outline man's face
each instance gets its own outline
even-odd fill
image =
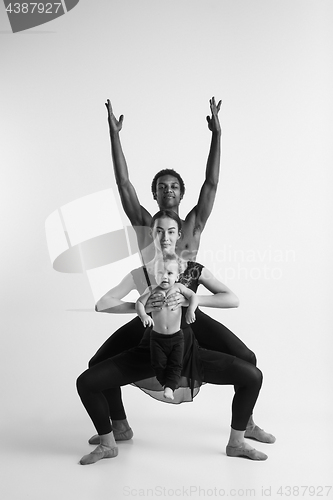
[[[180,186],[179,182],[177,178],[171,175],[165,175],[157,178],[156,191],[156,200],[161,210],[162,209],[171,209],[179,206],[180,200],[182,199],[182,195],[180,190]]]

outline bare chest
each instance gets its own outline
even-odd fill
[[[176,252],[183,260],[190,261],[195,261],[198,251],[200,243],[201,233],[189,225],[184,224],[181,237],[178,241],[176,247]]]
[[[154,326],[153,328],[156,332],[166,334],[171,334],[175,333],[180,330],[181,316],[181,308],[173,310],[169,307],[163,307],[161,310],[154,313],[152,315],[154,322]]]

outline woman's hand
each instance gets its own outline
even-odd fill
[[[151,294],[146,303],[145,308],[146,313],[155,312],[153,311],[161,310],[163,307],[165,303],[165,296],[164,294],[160,292],[156,292]]]
[[[207,116],[206,118],[208,123],[208,128],[213,132],[221,132],[221,127],[219,122],[218,113],[220,110],[220,108],[222,103],[221,99],[217,105],[216,105],[215,101],[215,97],[212,97],[212,99],[210,99],[210,105],[212,117]]]
[[[122,126],[124,117],[122,114],[119,118],[119,120],[118,121],[113,113],[112,106],[110,101],[109,98],[105,104],[108,112],[108,119],[110,131],[110,133],[119,133],[122,128]]]
[[[189,308],[188,307],[185,318],[187,323],[190,324],[194,322],[195,322],[196,318],[195,317],[195,312]]]
[[[175,292],[171,294],[166,298],[166,305],[172,309],[170,310],[175,310],[179,308],[180,307],[187,307],[189,303],[187,299],[179,292]]]

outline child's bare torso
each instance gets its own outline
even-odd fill
[[[180,328],[182,312],[182,308],[178,307],[177,309],[173,310],[165,304],[160,311],[152,312],[152,317],[154,321],[154,325],[153,329],[158,333],[169,335],[178,332]],[[175,283],[170,289],[166,290],[158,286],[154,288],[153,293],[161,293],[167,297],[172,294],[176,292],[181,292],[179,287]]]

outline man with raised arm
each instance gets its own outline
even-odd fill
[[[177,224],[178,227],[182,226],[181,236],[177,241],[176,253],[186,261],[195,261],[198,250],[201,234],[211,213],[216,195],[220,165],[221,131],[218,115],[221,105],[221,101],[216,105],[214,96],[210,101],[211,116],[207,116],[208,127],[212,134],[210,149],[207,163],[205,180],[201,188],[197,205],[189,212],[182,224]],[[155,246],[151,245],[152,239],[150,228],[152,216],[140,203],[135,190],[129,179],[127,165],[122,149],[119,135],[123,122],[123,114],[117,120],[113,112],[109,99],[106,104],[110,131],[111,147],[115,176],[123,207],[135,231],[144,265],[154,258]],[[196,320],[191,326],[200,347],[234,356],[256,367],[256,355],[226,327],[204,313],[198,308],[196,312]],[[178,216],[179,206],[185,190],[184,183],[180,175],[173,170],[168,169],[157,172],[152,183],[153,198],[157,201],[160,210],[173,210]],[[94,366],[125,350],[138,345],[143,335],[144,329],[140,330],[141,320],[135,319],[111,335],[90,361],[89,366]],[[164,299],[152,294],[145,305],[152,311],[165,307],[175,309],[187,305],[184,296],[177,292]],[[123,413],[117,413],[117,418],[110,415],[117,440],[131,439],[133,433],[126,419],[125,412],[122,408],[120,388],[117,388],[118,406]],[[246,428],[245,437],[267,443],[274,443],[276,438],[256,425],[251,414]],[[100,299],[99,303],[103,302],[103,308],[96,307],[96,311],[110,312],[114,305],[108,306],[108,300],[113,298],[116,288],[109,291]],[[168,253],[167,249],[175,235],[169,236],[168,231],[159,226],[161,248]],[[99,444],[101,438],[97,435],[88,441],[92,444]],[[199,278],[190,272],[188,277],[195,279]],[[136,285],[134,281],[130,285],[130,290],[134,289]],[[214,294],[214,288],[210,289]],[[154,253],[149,252],[152,248]]]
[[[185,260],[196,260],[201,234],[210,215],[212,210],[216,194],[219,177],[221,140],[221,130],[218,115],[221,105],[221,101],[216,105],[214,96],[210,101],[211,116],[207,116],[208,127],[212,134],[210,149],[207,163],[205,180],[201,188],[197,205],[190,211],[183,222],[182,236],[177,245],[177,253]],[[149,229],[152,216],[139,202],[135,189],[129,179],[128,170],[120,139],[120,133],[123,122],[123,115],[117,120],[113,112],[110,100],[106,103],[109,124],[112,156],[115,176],[123,208],[131,223],[136,233],[138,243],[144,262],[148,262],[152,257],[151,237]],[[183,180],[179,174],[171,169],[166,169],[156,173],[152,183],[153,198],[157,201],[160,210],[171,209],[178,214],[180,201],[183,197],[185,189]]]

